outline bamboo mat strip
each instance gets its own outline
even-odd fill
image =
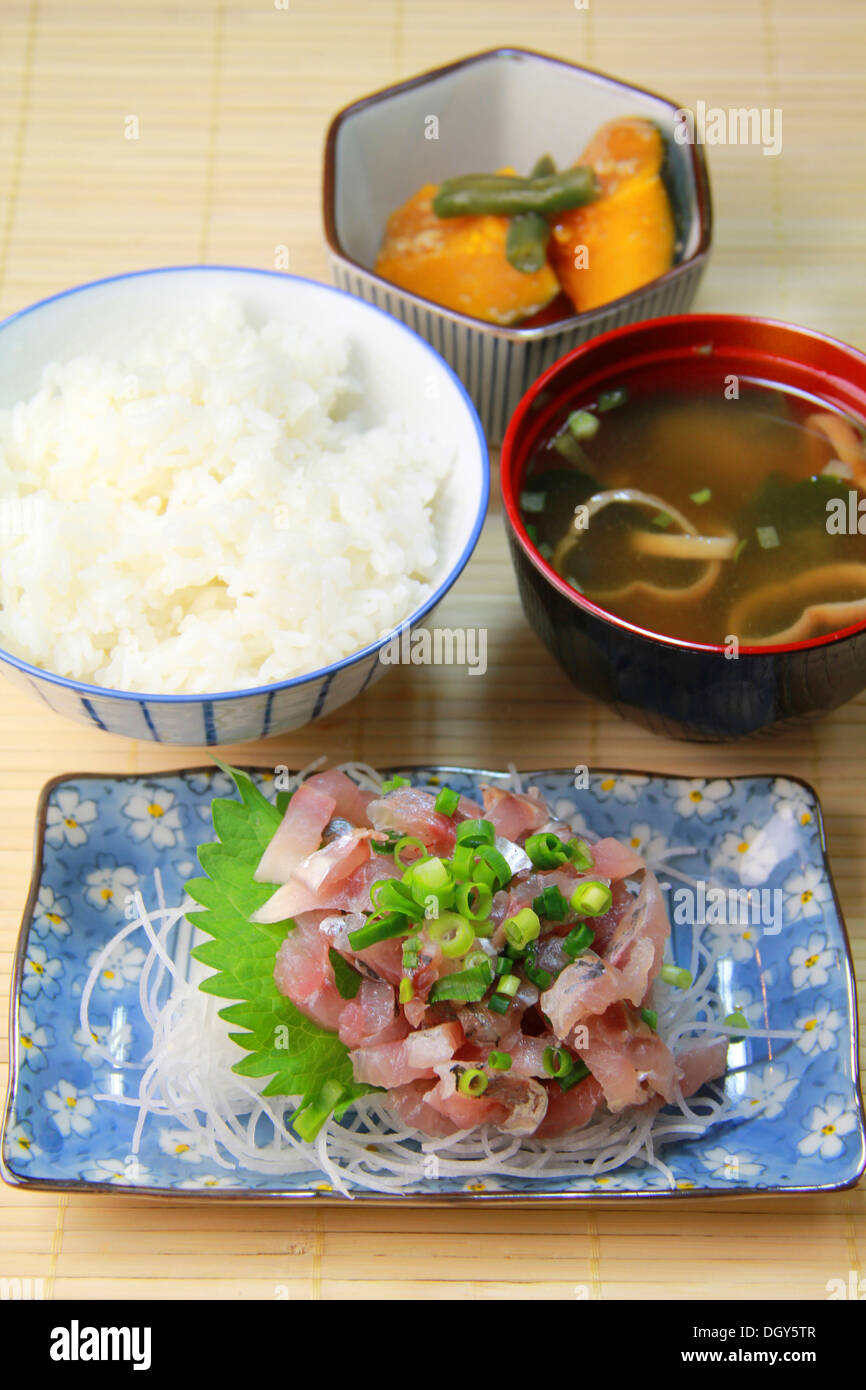
[[[536,48],[605,69],[691,104],[779,106],[784,113],[784,157],[767,160],[760,151],[720,146],[709,151],[715,201],[716,244],[696,307],[789,316],[866,347],[862,244],[866,199],[860,154],[866,131],[861,58],[866,18],[852,0],[731,3],[683,10],[671,0],[594,0],[583,10],[560,0],[438,0],[434,7],[408,0],[290,0],[286,10],[263,0],[182,0],[174,5],[119,7],[107,0],[7,0],[0,18],[0,313],[77,282],[137,267],[204,260],[272,267],[277,248],[288,248],[291,272],[328,278],[319,224],[320,154],[330,114],[361,93],[469,52],[506,43]],[[559,1210],[222,1207],[0,1191],[0,1278],[37,1278],[47,1297],[269,1299],[380,1297],[406,1299],[823,1298],[830,1279],[862,1280],[866,1189],[814,1198]],[[490,671],[482,683],[449,668],[389,675],[388,681],[313,729],[226,754],[267,766],[352,757],[383,763],[439,761],[528,768],[583,763],[691,773],[792,772],[813,781],[823,800],[829,846],[861,981],[866,978],[866,930],[862,772],[866,743],[866,699],[856,701],[821,724],[771,740],[720,748],[682,745],[648,735],[574,693],[525,624],[515,592],[496,500],[472,563],[440,611],[443,626],[487,625]],[[202,763],[202,752],[126,742],[67,725],[10,687],[0,693],[0,988],[8,994],[13,947],[29,877],[33,812],[41,783],[61,771],[146,771]],[[129,115],[141,124],[137,141],[123,138]],[[6,1044],[6,1010],[0,1016],[0,1052]]]

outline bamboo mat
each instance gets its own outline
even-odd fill
[[[783,113],[784,153],[767,159],[758,148],[710,148],[716,220],[715,250],[696,307],[789,317],[866,347],[866,283],[861,266],[866,190],[861,164],[866,121],[862,66],[866,19],[859,0],[764,0],[684,7],[672,0],[592,0],[587,9],[564,0],[435,0],[342,0],[157,0],[126,6],[103,0],[3,0],[0,18],[0,310],[4,313],[71,284],[135,268],[201,260],[272,267],[277,246],[288,246],[291,271],[327,279],[319,214],[320,152],[330,114],[357,95],[466,53],[503,43],[533,47],[601,68],[694,105],[779,107]],[[42,1278],[48,1296],[84,1298],[613,1298],[824,1298],[828,1279],[863,1276],[865,1196],[861,1190],[813,1199],[697,1201],[638,1210],[633,1205],[568,1211],[221,1208],[0,1191],[0,1276]],[[580,763],[690,773],[791,772],[814,782],[824,803],[831,856],[862,980],[866,980],[862,771],[866,747],[866,699],[856,701],[820,725],[772,740],[713,749],[667,742],[623,723],[575,694],[522,619],[496,504],[475,557],[440,612],[443,626],[488,626],[490,671],[482,682],[447,667],[395,672],[364,697],[312,729],[242,749],[244,760],[298,765],[319,754],[377,762],[436,761],[529,768]],[[67,723],[4,684],[0,694],[0,985],[7,994],[13,947],[28,884],[34,807],[41,783],[63,770],[145,771],[202,762],[201,752],[130,743]],[[123,137],[128,117],[138,118],[139,140]]]

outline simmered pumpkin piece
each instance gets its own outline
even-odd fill
[[[438,186],[427,183],[390,216],[375,267],[377,274],[406,290],[453,310],[502,326],[519,322],[545,307],[560,292],[556,276],[548,263],[532,273],[518,271],[507,261],[506,252],[509,218],[492,215],[440,218],[433,211],[432,200]]]
[[[664,144],[658,128],[645,118],[631,117],[610,121],[595,134],[578,162],[594,167],[603,189],[599,200],[558,216],[549,245],[549,256],[564,291],[579,312],[599,307],[652,281],[671,267],[674,258],[675,228],[668,197],[660,173],[664,157]]]

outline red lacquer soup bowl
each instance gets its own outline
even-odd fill
[[[735,657],[724,646],[682,640],[638,626],[608,611],[570,586],[540,554],[521,519],[519,500],[528,462],[570,406],[596,398],[602,390],[625,387],[638,394],[648,381],[664,381],[669,389],[723,389],[727,379],[767,384],[810,396],[861,421],[866,421],[866,357],[851,347],[813,331],[783,323],[741,316],[683,315],[646,321],[604,334],[559,360],[527,390],[512,418],[502,448],[501,479],[509,540],[523,606],[528,620],[576,686],[643,725],[670,736],[699,740],[731,739],[820,716],[848,701],[866,686],[866,618],[830,634],[782,645],[740,646]]]

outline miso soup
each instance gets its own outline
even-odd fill
[[[575,402],[556,417],[529,461],[519,501],[525,526],[543,556],[571,587],[607,610],[641,628],[688,641],[717,644],[776,645],[822,636],[866,619],[866,514],[859,532],[859,501],[866,496],[866,454],[862,426],[810,396],[740,379],[737,397],[727,399],[721,384],[679,391],[645,382],[630,396],[624,388],[603,392],[595,399]]]

